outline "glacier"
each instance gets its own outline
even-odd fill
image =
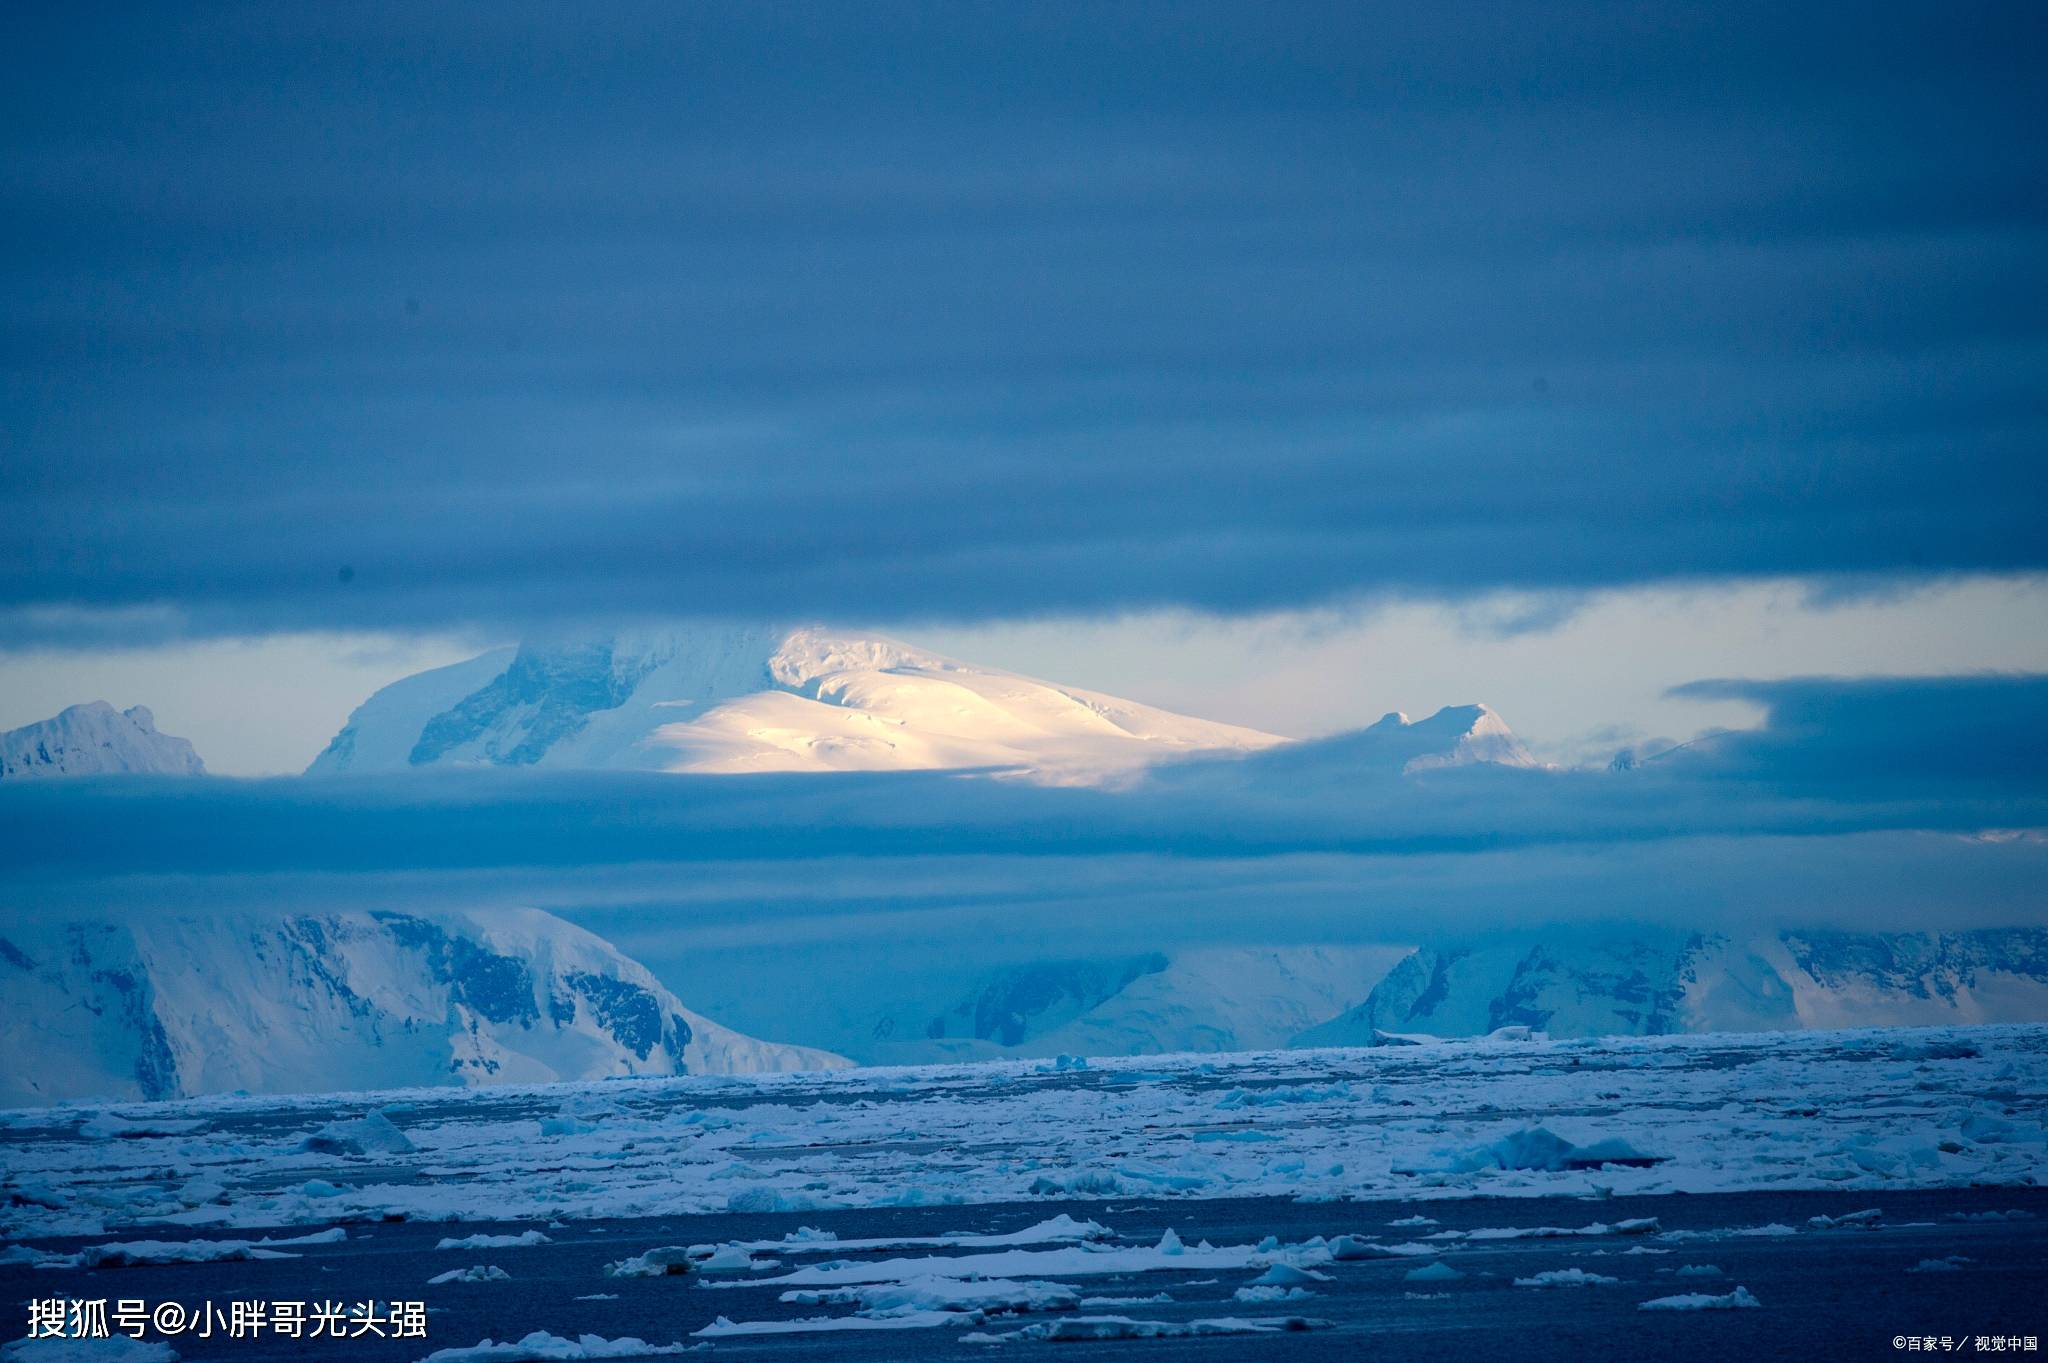
[[[619,1076],[807,1070],[847,1063],[821,1050],[761,1041],[726,1028],[688,1009],[647,971],[587,931],[537,910],[427,916],[369,910],[287,914],[168,912],[117,917],[55,916],[0,929],[0,1105],[21,1105],[87,1097],[157,1099],[234,1090],[269,1093],[348,1087],[525,1082]]]

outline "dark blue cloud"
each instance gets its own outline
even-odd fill
[[[1846,793],[1861,801],[1954,799],[1966,802],[2003,791],[2022,804],[2040,789],[2048,764],[2048,679],[2031,675],[1883,679],[1797,678],[1771,681],[1709,680],[1676,688],[1675,695],[1710,700],[1745,700],[1764,706],[1767,720],[1759,729],[1722,734],[1684,746],[1663,758],[1682,770],[1723,780],[1748,779],[1789,797],[1839,798]]]
[[[606,613],[977,617],[1171,602],[1242,611],[1379,590],[1440,592],[1784,572],[1869,576],[2040,567],[2048,152],[2039,6],[1868,6],[1854,18],[1796,7],[1232,6],[490,7],[369,4],[17,16],[0,88],[0,408],[5,417],[0,599],[13,638],[59,629],[45,607],[179,606],[188,630],[534,622]]]

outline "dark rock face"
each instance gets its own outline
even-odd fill
[[[1830,986],[1859,981],[1921,998],[1953,999],[1959,990],[1973,986],[1981,973],[1993,970],[2048,981],[2048,928],[2012,928],[1957,933],[1868,935],[1837,932],[1785,933],[1783,939],[1803,970]]]
[[[539,1020],[532,971],[524,960],[492,952],[466,937],[452,935],[438,923],[405,915],[380,913],[374,915],[400,944],[422,953],[434,981],[449,985],[457,1001],[485,1019],[498,1024],[513,1023],[530,1027]]]
[[[672,1031],[665,1033],[663,1012],[659,1001],[641,986],[602,975],[578,972],[564,975],[564,983],[591,1007],[594,1019],[611,1035],[643,1061],[657,1045],[670,1050],[680,1063],[682,1044],[687,1044],[688,1028],[683,1028],[683,1043],[675,1044]]]
[[[522,646],[506,671],[477,691],[427,722],[408,759],[412,765],[423,765],[478,739],[486,739],[484,755],[496,765],[529,765],[540,760],[555,743],[583,729],[592,713],[613,709],[624,703],[640,680],[662,661],[656,656],[617,657],[610,641],[547,649]]]

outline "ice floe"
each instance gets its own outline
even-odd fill
[[[996,1314],[1069,1310],[1079,1305],[1076,1291],[1057,1283],[929,1277],[911,1280],[832,1289],[798,1289],[781,1293],[781,1300],[799,1305],[857,1304],[863,1313],[901,1312],[906,1310],[965,1312]]]
[[[1493,1140],[1464,1150],[1439,1150],[1426,1157],[1396,1166],[1396,1172],[1470,1174],[1484,1170],[1566,1172],[1602,1169],[1611,1166],[1648,1168],[1664,1161],[1667,1156],[1646,1154],[1624,1139],[1608,1137],[1581,1146],[1539,1125],[1513,1130]]]
[[[407,1154],[416,1151],[413,1142],[381,1111],[373,1111],[361,1118],[328,1123],[303,1139],[299,1148],[308,1153],[362,1156],[372,1154]]]
[[[266,1259],[287,1259],[299,1256],[280,1247],[337,1243],[347,1237],[340,1227],[326,1231],[302,1236],[256,1240],[195,1240],[177,1241],[145,1240],[118,1242],[84,1247],[70,1255],[43,1253],[33,1261],[38,1268],[79,1268],[90,1269],[199,1264]]]
[[[1809,1218],[1808,1224],[1815,1229],[1852,1228],[1863,1229],[1874,1229],[1882,1224],[1882,1211],[1876,1207],[1862,1211],[1836,1216],[1822,1214]]]
[[[428,1354],[420,1363],[578,1363],[582,1360],[634,1358],[688,1352],[701,1346],[679,1344],[655,1345],[631,1336],[613,1339],[587,1334],[571,1339],[536,1330],[516,1341],[500,1343],[487,1339],[474,1346],[444,1348]]]
[[[1513,1280],[1513,1286],[1532,1288],[1554,1288],[1616,1285],[1620,1282],[1619,1278],[1597,1274],[1575,1267],[1545,1271],[1526,1277],[1518,1277]]]
[[[1338,1261],[1351,1261],[1431,1256],[1440,1252],[1436,1246],[1413,1242],[1389,1245],[1371,1241],[1359,1236],[1346,1234],[1330,1238],[1327,1247],[1329,1258]]]
[[[1277,1285],[1254,1284],[1234,1290],[1233,1298],[1239,1302],[1265,1304],[1283,1301],[1308,1299],[1316,1294],[1302,1287],[1285,1287]]]
[[[103,1338],[47,1338],[15,1340],[0,1347],[0,1363],[177,1363],[181,1354],[163,1342],[137,1340],[124,1335],[114,1335]]]
[[[904,1257],[867,1261],[840,1261],[800,1267],[778,1276],[750,1279],[747,1286],[772,1285],[787,1287],[832,1286],[918,1280],[943,1277],[1021,1279],[1124,1275],[1160,1270],[1236,1270],[1268,1267],[1273,1256],[1250,1246],[1220,1247],[1182,1245],[1175,1236],[1170,1246],[1134,1247],[1089,1243],[1050,1249],[1009,1249],[969,1255]]]
[[[934,1328],[963,1324],[967,1318],[958,1313],[942,1311],[908,1311],[885,1315],[862,1315],[735,1322],[723,1316],[694,1332],[694,1336],[709,1339],[753,1335],[793,1334],[863,1330],[897,1330]]]
[[[1658,1217],[1628,1219],[1611,1223],[1593,1223],[1577,1228],[1544,1226],[1528,1227],[1489,1227],[1438,1232],[1428,1238],[1432,1241],[1488,1241],[1577,1237],[1638,1236],[1658,1233],[1662,1228]]]
[[[1272,1318],[1216,1318],[1177,1322],[1142,1320],[1119,1316],[1081,1316],[1029,1325],[1020,1329],[997,1334],[974,1333],[962,1336],[964,1342],[995,1343],[1015,1341],[1082,1341],[1177,1338],[1224,1335],[1268,1334],[1329,1328],[1331,1322],[1296,1316]]]
[[[779,1240],[740,1242],[735,1247],[750,1251],[772,1251],[789,1256],[820,1253],[855,1253],[889,1249],[932,1248],[986,1248],[1103,1240],[1111,1236],[1107,1226],[1063,1214],[1012,1232],[998,1233],[954,1232],[934,1236],[840,1239],[834,1234],[805,1227]]]
[[[1439,1261],[1408,1271],[1404,1276],[1405,1281],[1425,1283],[1441,1283],[1455,1281],[1464,1278],[1465,1274],[1447,1263]]]
[[[438,1250],[463,1250],[528,1247],[552,1244],[551,1238],[539,1230],[528,1230],[515,1234],[501,1234],[479,1233],[463,1237],[443,1238],[434,1246]]]
[[[1640,1303],[1639,1309],[1646,1310],[1690,1311],[1758,1308],[1763,1304],[1745,1288],[1738,1285],[1731,1293],[1717,1295],[1707,1294],[1681,1294],[1658,1298]]]

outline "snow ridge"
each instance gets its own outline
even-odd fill
[[[397,770],[442,764],[636,769],[707,773],[1002,768],[1050,781],[1092,783],[1185,753],[1252,751],[1284,741],[1277,737],[955,660],[884,637],[821,629],[733,625],[650,631],[566,642],[537,641],[398,682],[361,705],[310,769],[315,774]]]
[[[1295,1046],[1373,1045],[1403,1034],[1471,1038],[1514,1026],[1557,1037],[1666,1035],[1672,1033],[2031,1021],[2048,1015],[2048,928],[2016,928],[1933,934],[1787,930],[1745,939],[1637,929],[1613,935],[1510,936],[1424,946],[1397,964],[1357,1007],[1293,1037]]]
[[[157,731],[151,710],[139,705],[120,712],[103,700],[68,707],[50,719],[0,733],[0,778],[21,779],[122,773],[204,775],[204,765],[189,741]]]

